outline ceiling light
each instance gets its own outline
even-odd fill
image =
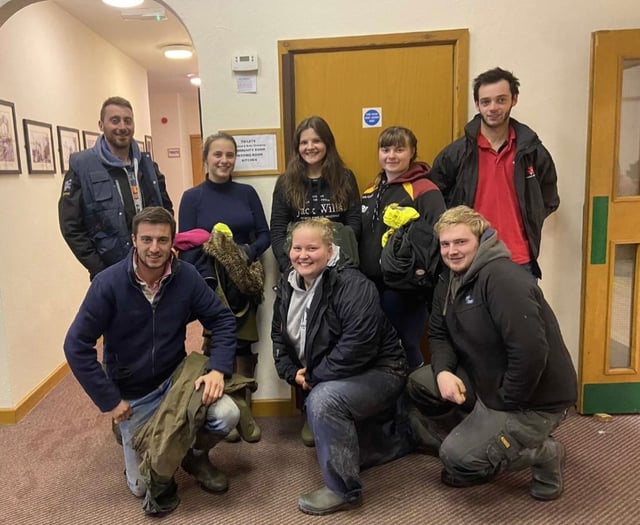
[[[102,0],[103,3],[110,6],[118,8],[129,8],[138,6],[143,4],[144,0]]]
[[[201,78],[195,73],[190,73],[186,75],[188,77],[191,84],[197,87],[201,87]]]
[[[161,21],[167,20],[165,8],[159,7],[146,8],[142,7],[137,9],[126,9],[121,11],[121,16],[124,21]]]
[[[183,45],[170,45],[162,47],[163,52],[165,57],[169,59],[187,59],[193,57],[193,48],[188,45]]]

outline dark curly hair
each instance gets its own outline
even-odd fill
[[[509,84],[512,97],[516,97],[519,93],[519,89],[520,83],[518,78],[514,76],[512,72],[504,70],[498,67],[497,67],[479,74],[474,80],[473,83],[473,91],[474,101],[477,103],[479,99],[479,88],[484,85],[494,84],[502,80],[506,80]]]

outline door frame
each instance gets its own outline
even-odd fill
[[[454,29],[449,30],[340,37],[287,40],[278,41],[280,76],[281,121],[282,122],[285,164],[290,160],[293,137],[296,125],[295,106],[295,82],[294,59],[296,54],[343,51],[442,45],[453,45],[453,78],[454,91],[452,112],[453,116],[453,135],[452,140],[462,135],[468,119],[467,114],[469,55],[469,29]]]
[[[201,183],[205,180],[204,167],[204,163],[202,157],[202,151],[203,141],[202,134],[199,135],[191,134],[189,136],[191,157],[192,173],[192,187],[194,187]]]

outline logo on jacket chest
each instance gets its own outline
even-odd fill
[[[342,208],[331,203],[320,203],[313,206],[308,206],[300,208],[298,212],[299,217],[319,216],[323,217],[328,216],[334,214],[340,214],[343,210]]]

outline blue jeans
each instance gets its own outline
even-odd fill
[[[132,438],[154,413],[171,387],[171,376],[151,392],[141,398],[127,401],[131,405],[132,413],[130,418],[119,425],[121,431],[127,482],[130,491],[137,497],[145,496],[146,488],[139,471],[140,458],[137,452],[132,448],[131,443]],[[237,425],[239,418],[239,409],[233,400],[226,394],[221,399],[208,407],[204,428],[212,432],[226,434]]]
[[[360,466],[370,466],[392,460],[408,453],[412,448],[407,430],[395,421],[396,405],[405,385],[405,378],[382,370],[372,369],[359,375],[321,383],[313,387],[306,400],[306,416],[315,439],[317,456],[326,487],[347,500],[352,501],[358,498],[362,490],[362,483],[359,476]]]
[[[407,361],[410,371],[422,365],[424,360],[420,348],[420,341],[429,315],[427,300],[420,295],[408,292],[402,292],[387,288],[380,289],[381,306],[383,311],[398,333],[406,353]]]

